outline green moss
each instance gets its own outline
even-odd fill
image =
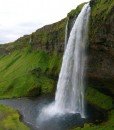
[[[55,85],[54,80],[50,79],[46,77],[40,77],[39,82],[39,86],[41,86],[41,90],[42,94],[49,94],[50,93],[51,94],[53,92],[54,86]]]
[[[105,95],[97,90],[93,88],[89,87],[88,87],[86,91],[86,99],[87,101],[95,106],[105,110],[108,110],[112,108],[113,101],[112,98],[106,95]]]
[[[96,1],[93,6],[92,9],[92,17],[96,17],[94,18],[101,20],[106,20],[110,15],[111,11],[114,6],[114,1],[112,0],[106,0],[108,1],[100,0],[96,0]]]
[[[0,130],[31,130],[21,122],[19,118],[20,118],[20,117],[17,111],[16,111],[9,107],[3,106],[5,105],[0,105]]]
[[[40,47],[45,46],[48,50],[49,52],[49,48],[53,47],[52,48],[54,52],[56,46],[57,46],[58,43],[60,43],[64,42],[64,36],[66,21],[66,19],[64,19],[56,23],[46,26],[45,26],[42,28],[38,30],[34,33],[32,35],[32,42],[34,46],[39,45]]]
[[[97,1],[92,1],[91,4],[92,8],[91,9],[90,24],[89,34],[90,42],[93,42],[94,40],[94,44],[96,42],[100,42],[97,44],[102,44],[106,46],[112,46],[114,45],[105,39],[108,39],[104,36],[107,36],[109,31],[110,30],[108,25],[110,24],[110,20],[111,22],[114,16],[113,11],[114,5],[114,1],[112,0],[106,0],[108,1],[102,0],[95,0]]]

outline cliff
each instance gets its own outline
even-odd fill
[[[89,57],[88,76],[90,79],[89,81],[93,84],[95,84],[96,88],[100,89],[102,89],[103,87],[104,91],[114,94],[114,68],[113,70],[114,62],[114,17],[113,13],[114,9],[114,1],[112,0],[107,0],[106,2],[102,0],[98,0],[94,1],[91,1],[91,6],[92,8],[90,20],[89,39],[88,55]],[[95,81],[93,80],[96,79]]]
[[[113,70],[114,64],[114,13],[113,15],[114,9],[114,1],[112,0],[105,0],[107,1],[101,0],[91,0],[90,4],[91,6],[91,13],[89,25],[89,40],[87,54],[88,52],[88,58],[87,77],[87,81],[86,96],[86,100],[95,107],[99,110],[100,108],[104,115],[108,117],[107,118],[106,120],[99,124],[85,124],[83,128],[75,128],[72,130],[113,130],[114,128],[114,79],[114,68]]]
[[[99,0],[93,1],[93,0],[90,2],[91,8],[91,13],[89,27],[89,37],[88,56],[88,66],[87,73],[88,83],[87,81],[88,86],[89,86],[102,93],[105,95],[109,96],[112,98],[114,98],[114,68],[113,70],[114,62],[114,27],[113,29],[114,23],[114,17],[113,13],[114,9],[114,1],[112,0],[102,1],[104,0]],[[93,95],[97,97],[99,97],[95,95],[95,94]],[[107,103],[104,100],[105,104]],[[96,99],[99,100],[99,98]]]

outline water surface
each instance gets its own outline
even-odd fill
[[[10,99],[0,100],[0,104],[2,104],[10,106],[18,110],[22,116],[22,120],[29,126],[30,126],[31,130],[67,130],[75,126],[82,126],[83,128],[83,124],[86,122],[95,122],[95,120],[101,120],[103,117],[102,113],[94,109],[89,106],[89,112],[86,114],[88,115],[87,119],[82,119],[80,115],[76,114],[68,114],[61,116],[55,116],[51,118],[44,117],[43,116],[41,120],[39,119],[39,115],[43,107],[47,106],[49,104],[53,101],[53,98],[51,97],[39,97],[41,98],[31,99],[26,98],[14,99]]]

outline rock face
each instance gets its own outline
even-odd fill
[[[2,54],[12,52],[15,50],[20,50],[29,46],[31,46],[33,50],[42,50],[46,52],[53,52],[55,51],[59,53],[63,53],[64,47],[65,30],[66,22],[66,18],[65,18],[60,21],[59,22],[48,25],[45,26],[39,29],[35,32],[30,35],[26,35],[20,38],[14,42],[10,43],[11,44],[0,45],[0,49]]]
[[[91,84],[96,88],[107,93],[108,94],[112,94],[113,97],[114,91],[114,68],[113,70],[114,64],[114,13],[113,15],[114,9],[114,1],[112,0],[106,0],[108,1],[100,0],[92,0],[90,4],[91,4],[92,11],[91,9],[90,23],[89,34],[89,39],[88,56],[89,56],[88,67],[87,73],[88,79],[89,84]]]
[[[51,25],[44,26],[44,27],[38,30],[34,33],[31,36],[31,43],[34,49],[36,48],[39,49],[44,50],[48,52],[51,52],[56,51],[61,53],[63,52],[64,44],[64,34],[65,30],[66,18],[58,22]]]

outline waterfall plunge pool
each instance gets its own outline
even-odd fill
[[[43,108],[47,106],[52,102],[53,102],[54,98],[52,97],[40,97],[38,98],[32,99],[26,98],[12,99],[8,99],[0,100],[0,104],[1,104],[13,107],[14,108],[17,110],[18,110],[22,117],[22,121],[26,123],[31,129],[32,130],[66,130],[71,129],[71,128],[80,126],[83,127],[84,123],[90,122],[91,123],[98,123],[105,119],[105,115],[100,111],[96,110],[96,109],[89,105],[87,105],[87,118],[83,120],[79,114],[67,114],[60,116],[54,116],[51,118],[47,117],[47,115],[43,115],[40,121],[39,117],[38,119],[40,113],[42,109]]]

